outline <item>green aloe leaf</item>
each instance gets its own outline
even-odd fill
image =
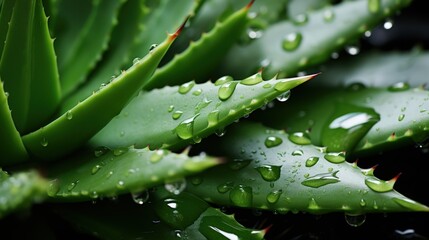
[[[55,47],[58,57],[58,64],[61,77],[61,85],[64,95],[67,95],[77,88],[80,84],[85,81],[90,70],[92,70],[106,48],[114,26],[117,22],[117,16],[121,6],[126,0],[119,0],[115,1],[107,0],[90,1],[84,0],[62,0],[59,4],[56,25],[57,39],[55,43]],[[75,17],[78,12],[81,17]]]
[[[280,77],[288,76],[292,76],[301,70],[323,62],[329,59],[332,53],[341,49],[346,45],[362,36],[364,32],[369,30],[381,21],[407,5],[411,1],[407,0],[386,0],[374,1],[360,0],[358,1],[345,1],[331,7],[312,12],[307,15],[301,15],[295,19],[279,22],[271,26],[263,32],[261,37],[246,45],[242,46],[238,45],[232,49],[226,57],[223,67],[222,73],[226,72],[234,76],[241,77],[246,75],[264,66],[268,77],[278,73]],[[241,59],[252,59],[254,60],[250,63]],[[376,2],[380,3],[374,7],[370,3]],[[314,51],[315,47],[319,50]]]
[[[218,210],[209,206],[205,202],[189,193],[182,193],[182,194],[161,199],[152,199],[152,197],[140,205],[123,198],[118,200],[113,209],[107,201],[102,201],[95,204],[75,204],[67,206],[56,206],[55,211],[63,217],[81,229],[92,234],[96,233],[97,237],[103,239],[184,239],[263,239],[264,230],[259,230],[247,229],[240,224],[232,217],[222,213]],[[179,219],[186,220],[188,227],[170,225],[174,219]],[[164,218],[168,218],[170,224],[163,221]],[[184,224],[181,220],[177,223]],[[152,191],[149,195],[153,195]]]
[[[0,54],[3,52],[4,46],[5,41],[9,26],[9,22],[11,18],[13,10],[13,8],[15,4],[15,0],[7,0],[1,3],[0,22]]]
[[[270,129],[256,123],[243,123],[230,130],[220,141],[212,142],[212,146],[216,146],[216,153],[226,154],[231,160],[228,164],[213,168],[190,179],[194,184],[188,186],[187,191],[201,197],[210,202],[223,205],[274,210],[279,212],[300,211],[313,213],[344,212],[350,215],[356,215],[373,212],[429,211],[429,208],[402,195],[393,189],[396,178],[386,181],[378,179],[372,174],[372,170],[362,170],[355,165],[345,161],[344,153],[326,153],[312,145],[303,145],[305,139],[290,135],[281,131]]]
[[[16,127],[22,135],[45,123],[50,119],[57,109],[61,96],[58,72],[52,39],[50,38],[47,21],[41,1],[15,1],[14,9],[12,14],[4,48],[1,59],[0,66],[0,75],[4,85],[5,90],[9,93],[8,101]]]
[[[82,86],[68,97],[63,104],[62,108],[62,112],[66,111],[72,106],[86,98],[101,86],[107,83],[112,77],[112,75],[118,75],[125,65],[131,64],[131,60],[137,61],[148,52],[153,44],[160,42],[164,39],[167,32],[172,31],[178,27],[188,15],[191,15],[193,10],[199,1],[184,0],[174,1],[160,1],[157,6],[150,9],[144,8],[142,0],[128,0],[121,9],[118,19],[118,24],[113,31],[109,49],[102,63],[99,67],[88,80],[86,84]],[[171,13],[166,16],[161,13],[167,9]],[[157,31],[160,29],[164,29],[164,31]]]
[[[11,175],[0,169],[0,219],[9,214],[18,210],[30,206],[34,202],[38,202],[43,200],[46,196],[47,181],[41,177],[38,173],[34,171],[24,172],[15,173]]]
[[[207,78],[220,63],[223,57],[230,48],[238,39],[248,23],[247,15],[251,4],[250,4],[231,15],[222,22],[218,22],[210,32],[202,35],[199,41],[190,44],[186,51],[180,54],[175,56],[172,60],[162,67],[158,69],[145,87],[145,89],[159,88],[168,85],[178,85],[193,80],[200,82],[207,79]],[[195,69],[192,71],[188,71],[191,66]]]
[[[2,166],[20,162],[27,160],[28,156],[20,135],[18,131],[16,130],[9,107],[7,101],[8,97],[8,93],[4,92],[3,85],[0,81],[0,124],[1,128],[0,139],[0,151],[2,154],[2,158],[0,158],[0,164]]]
[[[347,86],[354,83],[361,83],[369,87],[387,87],[399,82],[405,82],[415,87],[424,85],[428,82],[426,78],[427,73],[426,70],[429,65],[429,52],[416,49],[412,51],[408,52],[391,51],[393,52],[370,51],[354,56],[345,56],[327,63],[323,68],[323,73],[314,84],[327,87]]]
[[[260,73],[240,81],[233,81],[231,77],[222,77],[214,83],[209,82],[202,84],[196,84],[192,81],[184,84],[179,87],[167,87],[146,92],[142,92],[127,105],[120,114],[116,117],[89,142],[93,146],[107,146],[113,148],[134,145],[138,147],[164,148],[177,149],[190,143],[199,142],[203,138],[215,132],[221,133],[229,124],[259,108],[265,104],[315,76],[313,75],[289,79],[263,81]]]
[[[49,176],[52,180],[49,187],[48,192],[49,196],[61,201],[86,201],[106,197],[115,197],[121,194],[128,193],[136,194],[162,183],[171,184],[173,189],[177,181],[188,175],[196,173],[220,163],[218,159],[205,156],[188,157],[185,153],[179,154],[175,154],[165,150],[161,150],[151,151],[147,148],[142,149],[126,148],[120,148],[112,150],[102,147],[76,156],[66,163],[53,167],[48,167]]]
[[[115,116],[119,113],[122,109],[135,95],[144,85],[151,76],[168,49],[183,28],[183,24],[175,33],[168,36],[165,41],[147,55],[141,60],[135,63],[127,70],[123,72],[104,87],[85,100],[66,112],[55,120],[49,124],[32,133],[23,136],[23,141],[28,151],[36,157],[45,160],[51,160],[69,153],[81,146],[101,129]],[[80,130],[85,129],[85,131]]]
[[[302,17],[304,13],[305,14],[306,14],[312,11],[318,10],[324,7],[329,7],[333,1],[331,0],[290,0],[288,4],[287,5],[287,10],[288,16],[290,19],[294,19],[298,17]]]
[[[346,151],[358,154],[367,154],[396,147],[423,142],[429,135],[429,92],[420,88],[410,89],[408,84],[400,82],[387,88],[366,88],[360,84],[353,84],[346,88],[329,88],[306,89],[306,94],[299,94],[288,103],[287,107],[279,106],[275,109],[270,109],[264,113],[265,124],[278,129],[286,129],[290,133],[308,133],[312,143],[316,145],[328,147],[328,151]],[[319,100],[311,103],[307,98],[308,94]]]

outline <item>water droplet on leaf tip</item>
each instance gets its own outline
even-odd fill
[[[276,98],[279,102],[283,102],[287,101],[290,97],[291,93],[290,89],[289,91],[287,91],[283,93],[276,97]]]

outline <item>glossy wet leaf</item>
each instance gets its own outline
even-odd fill
[[[52,179],[48,193],[51,198],[60,201],[88,201],[105,197],[115,197],[121,194],[128,193],[137,193],[160,184],[177,181],[185,176],[196,173],[220,163],[216,158],[201,156],[189,157],[185,154],[175,154],[165,150],[159,150],[151,151],[147,149],[120,148],[111,150],[103,147],[99,147],[92,151],[87,152],[68,159],[68,163],[50,167],[47,170],[50,179]]]
[[[263,32],[261,37],[247,45],[242,46],[238,44],[226,57],[223,67],[222,72],[230,74],[234,76],[241,77],[249,74],[264,65],[266,70],[265,75],[270,76],[280,73],[279,77],[288,76],[292,76],[299,71],[323,62],[329,59],[332,52],[339,50],[352,41],[358,39],[365,31],[369,30],[389,16],[407,5],[410,1],[382,0],[379,10],[373,13],[368,10],[368,5],[366,0],[358,1],[346,1],[331,7],[321,9],[310,13],[306,15],[300,15],[296,19],[281,21],[272,25]],[[302,41],[292,49],[283,49],[284,41],[289,41],[287,35],[292,33],[298,33],[302,34]],[[333,15],[333,20],[327,21],[325,19],[326,10],[331,10]],[[239,59],[255,59],[251,63]],[[313,50],[317,47],[317,51]]]
[[[197,185],[189,185],[186,190],[216,204],[274,210],[285,213],[289,211],[295,212],[300,211],[313,213],[344,212],[356,214],[362,214],[368,212],[381,212],[429,211],[429,208],[414,201],[402,195],[394,190],[391,185],[370,175],[365,175],[361,169],[345,161],[344,153],[325,153],[311,145],[298,145],[289,141],[286,133],[264,127],[259,123],[243,123],[228,130],[228,133],[221,139],[211,143],[216,148],[215,152],[236,160],[225,165],[216,167],[196,176],[203,180]],[[280,170],[276,179],[268,180],[263,176],[270,173],[258,171],[261,166],[278,166]],[[276,147],[270,148],[264,145],[265,139],[273,136],[282,138],[284,142]],[[226,182],[232,182],[230,191],[219,192],[218,187]],[[237,169],[232,166],[239,161],[251,161],[247,166]],[[310,166],[305,166],[308,159],[318,157],[319,159],[316,163]],[[381,187],[384,191],[379,191],[374,185]],[[373,186],[368,181],[375,182]],[[222,178],[217,177],[222,173]]]
[[[4,171],[0,169],[0,219],[4,217],[12,212],[15,212],[31,206],[33,202],[39,202],[43,200],[46,196],[47,181],[40,176],[38,172],[32,171],[24,172],[20,172],[9,174]]]
[[[226,77],[219,80],[222,84],[211,83],[197,84],[190,82],[178,87],[167,87],[149,92],[143,92],[129,103],[127,107],[90,141],[91,146],[108,146],[113,148],[135,144],[140,147],[149,146],[153,149],[161,147],[175,149],[185,146],[190,143],[199,142],[203,138],[224,128],[235,121],[268,103],[283,93],[312,78],[314,74],[297,78],[262,81],[252,85],[245,85],[237,81],[221,82],[226,79],[233,80]],[[260,73],[248,78],[261,79]],[[157,96],[163,96],[162,100]],[[180,111],[180,116],[176,114]]]

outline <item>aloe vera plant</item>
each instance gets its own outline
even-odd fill
[[[105,239],[306,239],[315,234],[317,239],[337,239],[341,233],[327,237],[304,228],[314,220],[306,218],[302,223],[304,229],[295,233],[298,224],[286,221],[303,215],[323,217],[343,213],[349,226],[364,228],[365,216],[409,214],[424,221],[428,219],[429,201],[426,195],[427,178],[420,177],[422,166],[427,166],[429,127],[429,92],[425,89],[427,60],[426,46],[410,48],[405,52],[387,51],[368,44],[369,35],[376,36],[380,23],[390,30],[393,19],[415,4],[408,0],[305,1],[193,0],[97,0],[32,0],[26,1],[2,0],[0,16],[0,151],[0,230],[26,238],[26,233],[37,238],[61,237]],[[25,233],[13,233],[7,227],[14,225],[28,227],[30,222],[38,222]],[[401,164],[392,170],[389,161],[395,154]],[[426,229],[416,227],[413,233],[429,237]],[[407,237],[409,232],[394,228],[396,236]]]

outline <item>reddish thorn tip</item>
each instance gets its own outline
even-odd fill
[[[394,132],[392,132],[391,137],[395,137],[396,135],[396,133]]]
[[[377,164],[372,167],[371,168],[374,172],[375,170],[379,165],[380,164],[378,164]]]
[[[395,183],[402,174],[402,172],[399,173],[394,177],[390,180],[391,182]]]
[[[262,230],[263,234],[266,235],[270,229],[271,229],[272,225],[270,225],[268,226]]]
[[[187,16],[187,17],[183,23],[181,25],[176,31],[175,33],[171,34],[170,33],[170,38],[169,38],[171,41],[177,38],[180,34],[184,28],[186,24],[190,17],[191,16]]]
[[[253,3],[254,5],[255,0],[251,0],[246,6],[245,9],[248,10],[251,6],[252,8]]]
[[[316,77],[322,73],[320,72],[318,73],[316,73],[308,76],[310,77],[309,80],[310,80]]]

